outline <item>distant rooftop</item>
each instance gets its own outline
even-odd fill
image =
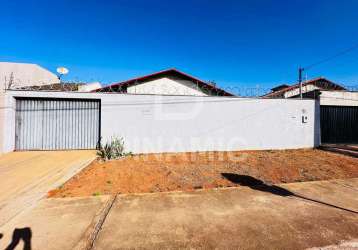
[[[302,82],[302,87],[313,85],[320,89],[325,90],[346,90],[344,87],[329,80],[323,77],[320,77]],[[273,91],[261,97],[267,98],[280,97],[284,97],[286,92],[292,91],[299,88],[299,83],[289,86],[285,84],[280,85],[271,89]]]
[[[273,91],[278,91],[282,89],[284,89],[290,86],[286,84],[282,84],[280,85],[279,85],[271,89]]]

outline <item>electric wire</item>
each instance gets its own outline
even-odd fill
[[[346,54],[358,48],[358,43],[357,43],[352,46],[335,54],[324,59],[320,60],[305,67],[302,68],[305,70],[307,70],[312,68],[316,66],[332,60],[336,58]]]

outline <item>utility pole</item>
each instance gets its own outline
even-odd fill
[[[298,78],[299,82],[299,87],[300,99],[304,98],[303,97],[302,88],[302,73],[304,70],[304,68],[300,67],[299,68],[299,80]]]

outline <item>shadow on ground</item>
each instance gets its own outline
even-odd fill
[[[252,189],[277,195],[286,197],[290,196],[300,198],[307,201],[313,202],[334,208],[342,210],[353,213],[358,214],[358,212],[331,204],[321,201],[310,198],[297,194],[294,193],[286,189],[279,186],[273,185],[268,185],[266,184],[262,181],[251,176],[245,175],[240,175],[232,173],[222,173],[221,175],[226,179],[233,183],[238,184],[242,186],[246,186]]]
[[[24,244],[23,247],[24,250],[31,250],[31,244],[32,232],[31,228],[27,227],[23,228],[15,228],[14,232],[13,230],[12,240],[9,245],[4,249],[7,250],[13,250],[20,242],[22,240]],[[2,232],[1,234],[0,232],[0,241],[3,236]]]
[[[238,184],[242,186],[247,186],[251,188],[252,189],[271,193],[276,195],[285,196],[291,196],[295,195],[295,194],[288,190],[278,186],[265,184],[264,182],[251,176],[245,175],[241,175],[230,173],[222,173],[222,176],[233,183]]]

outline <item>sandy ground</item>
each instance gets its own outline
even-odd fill
[[[237,175],[247,175],[263,181],[268,184],[284,183],[358,177],[358,158],[338,154],[315,149],[305,150],[255,151],[225,152],[184,153],[170,154],[156,154],[138,155],[108,162],[95,161],[63,186],[49,192],[49,197],[70,197],[107,194],[122,193],[140,193],[182,190],[187,191],[195,189],[204,189],[222,187],[230,187],[243,185],[232,180]]]

